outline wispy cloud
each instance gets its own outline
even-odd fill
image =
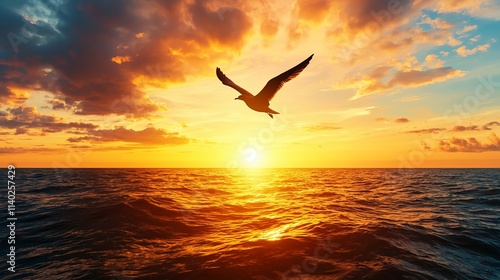
[[[32,153],[51,154],[51,155],[64,152],[66,150],[59,148],[55,148],[35,147],[31,148],[23,147],[0,147],[0,154],[15,154]]]
[[[457,31],[457,34],[463,34],[477,29],[477,25],[467,25],[461,30]]]
[[[326,123],[323,124],[311,125],[304,126],[303,129],[307,131],[314,132],[320,131],[337,130],[342,128],[340,127],[332,124]]]
[[[339,122],[343,121],[357,117],[366,116],[371,114],[372,110],[376,108],[375,106],[370,106],[366,107],[361,107],[346,109],[338,109],[326,112],[322,112],[329,116],[333,122]]]
[[[479,129],[480,128],[476,125],[466,126],[459,125],[455,125],[450,131],[456,132],[469,131],[478,131]]]
[[[408,131],[405,132],[408,133],[425,134],[433,134],[438,133],[447,129],[443,128],[429,128],[427,129],[423,129]]]
[[[172,133],[162,129],[158,129],[151,127],[136,131],[132,129],[128,129],[124,127],[117,127],[114,129],[94,130],[90,130],[87,136],[69,138],[68,141],[73,143],[76,142],[129,142],[152,145],[176,145],[187,144],[190,140],[184,136],[182,136],[177,133]]]
[[[495,126],[500,126],[500,123],[496,121],[491,121],[493,122],[490,122],[486,124],[481,128],[484,130],[492,130],[492,128],[490,127]]]
[[[431,95],[427,94],[422,94],[420,95],[415,95],[402,97],[398,99],[399,101],[404,102],[413,102],[422,100],[427,98]]]

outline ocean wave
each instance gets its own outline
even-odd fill
[[[1,273],[3,279],[289,279],[500,279],[500,171],[496,169],[457,170],[453,169],[426,169],[404,172],[388,169],[284,169],[247,172],[218,169],[84,169],[66,170],[22,169],[18,180],[23,186],[16,197],[19,209],[18,249],[16,259],[19,269],[16,275]],[[5,226],[0,234],[7,237]]]

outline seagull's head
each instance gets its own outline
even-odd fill
[[[234,99],[237,100],[243,100],[242,96],[243,98],[243,95],[241,95],[236,98]]]

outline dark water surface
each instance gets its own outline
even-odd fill
[[[295,279],[500,279],[500,169],[426,169],[410,170],[384,169],[262,169],[237,170],[219,169],[18,169],[16,176],[16,273],[7,272],[7,187],[2,190],[0,240],[2,251],[0,279]]]

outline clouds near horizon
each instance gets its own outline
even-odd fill
[[[89,130],[88,136],[67,138],[67,141],[72,143],[79,142],[128,142],[152,145],[180,145],[189,143],[189,139],[176,133],[167,132],[166,130],[149,127],[142,130],[138,130],[128,129],[124,127],[117,127],[112,129]]]
[[[487,140],[481,142],[474,137],[467,138],[467,139],[455,137],[445,140],[439,140],[437,144],[440,151],[447,152],[457,152],[478,153],[492,151],[500,151],[500,139],[495,133],[491,133]]]

